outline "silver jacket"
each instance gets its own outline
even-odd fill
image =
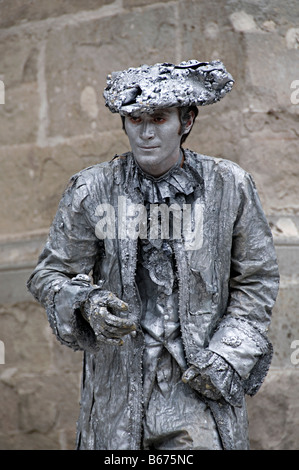
[[[143,205],[144,200],[132,171],[133,155],[129,153],[86,169],[73,176],[62,198],[45,246],[38,263],[28,282],[28,288],[34,296],[46,309],[50,325],[60,341],[71,348],[84,350],[84,359],[80,413],[77,432],[77,448],[82,449],[140,449],[143,411],[142,376],[142,360],[144,345],[144,336],[141,328],[126,337],[122,347],[97,342],[91,329],[79,311],[91,291],[98,288],[111,291],[128,304],[130,317],[140,326],[140,298],[135,279],[138,240],[134,237],[107,230],[99,221],[104,212],[98,208],[115,209],[110,218],[117,228],[120,216],[117,209],[121,200]],[[245,391],[242,406],[232,406],[223,400],[217,401],[206,399],[216,421],[224,449],[248,449],[248,429],[245,394],[254,395],[261,385],[269,367],[272,355],[272,346],[267,338],[267,331],[278,289],[279,277],[272,236],[251,176],[231,161],[200,155],[186,149],[183,169],[190,177],[190,205],[200,204],[202,224],[199,233],[199,244],[186,244],[184,239],[175,239],[173,244],[179,285],[179,314],[182,338],[187,364],[195,364],[203,349],[212,351],[223,357],[240,376]],[[77,274],[92,275],[93,284],[88,282]]]

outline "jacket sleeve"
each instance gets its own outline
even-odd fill
[[[78,174],[72,178],[63,195],[49,233],[47,241],[36,266],[27,283],[27,287],[37,301],[41,303],[46,310],[50,325],[58,339],[63,343],[74,349],[94,349],[95,339],[91,329],[80,313],[80,309],[91,291],[98,287],[91,284],[88,277],[93,268],[100,241],[96,237],[94,231],[84,215],[84,205],[89,193],[83,178]]]
[[[270,323],[272,310],[277,296],[279,281],[277,261],[271,232],[265,216],[254,184],[250,176],[246,172],[244,178],[239,187],[239,208],[233,231],[231,256],[230,293],[227,310],[209,344],[208,349],[220,355],[236,370],[243,381],[245,392],[251,395],[255,394],[259,388],[268,370],[272,356],[272,346],[267,337],[267,331]]]

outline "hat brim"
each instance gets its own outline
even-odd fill
[[[158,108],[178,107],[195,105],[200,106],[212,104],[223,98],[232,88],[234,80],[226,70],[221,61],[203,62],[193,60],[176,65],[165,63],[159,63],[151,66],[143,65],[137,68],[132,68],[119,72],[113,72],[107,79],[107,85],[103,94],[106,106],[114,113],[118,113],[122,115],[137,114],[145,112],[149,113]]]

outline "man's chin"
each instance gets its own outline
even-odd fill
[[[137,156],[134,154],[135,159],[140,166],[151,164],[157,165],[161,164],[161,159],[160,155],[157,154],[157,150],[154,150],[154,149],[150,151],[149,150],[143,153],[139,153]]]

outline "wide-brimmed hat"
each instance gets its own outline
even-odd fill
[[[232,77],[226,70],[221,61],[201,62],[194,60],[190,60],[177,65],[166,63],[158,63],[154,65],[143,65],[137,68],[130,68],[124,71],[114,72],[107,77],[107,85],[103,94],[106,106],[114,113],[118,113],[122,115],[135,114],[146,112],[151,112],[158,108],[190,106],[191,105],[202,106],[214,103],[224,97],[227,92],[231,91],[234,81]]]

